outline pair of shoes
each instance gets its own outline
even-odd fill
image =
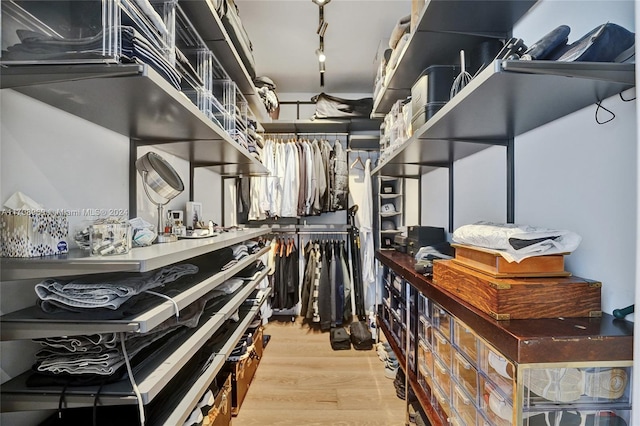
[[[513,365],[503,357],[490,350],[489,349],[488,358],[488,363],[499,375],[508,379],[513,379]]]
[[[386,349],[384,348],[378,347],[377,351],[378,357],[381,361],[393,360],[397,360],[396,356],[391,348]]]
[[[191,413],[187,419],[183,424],[183,426],[194,426],[201,425],[204,419],[204,416],[201,409],[197,407],[191,412]]]
[[[595,412],[575,411],[563,411],[557,411],[537,413],[531,413],[527,421],[529,426],[620,426],[627,426],[627,422],[622,418],[612,412],[602,411]]]
[[[397,373],[399,365],[398,361],[395,359],[393,360],[389,360],[385,361],[385,377],[389,378],[390,379],[394,379],[397,375]]]
[[[525,371],[525,385],[532,392],[548,400],[556,402],[570,402],[578,400],[583,394],[594,398],[617,399],[623,395],[628,383],[628,375],[624,369],[616,368],[600,370],[594,369],[585,370],[574,368],[554,368],[550,369],[533,369]]]
[[[209,389],[203,396],[200,400],[197,405],[197,408],[202,410],[204,413],[208,413],[208,412],[214,405],[215,400],[214,396],[213,391]]]

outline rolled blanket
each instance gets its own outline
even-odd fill
[[[411,16],[408,15],[401,18],[397,21],[396,25],[392,31],[389,42],[389,47],[394,50],[402,36],[406,33],[410,31]]]

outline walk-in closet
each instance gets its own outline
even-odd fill
[[[0,424],[10,426],[336,426],[631,426],[640,424],[634,328],[640,258],[636,33],[640,12],[633,0],[0,0]]]

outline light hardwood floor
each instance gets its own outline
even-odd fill
[[[376,426],[405,426],[405,403],[396,396],[393,380],[384,376],[384,362],[379,360],[375,348],[370,351],[343,350],[334,352],[330,347],[329,333],[312,330],[298,322],[271,322],[265,326],[265,334],[270,334],[271,338],[237,417],[232,420],[232,426],[299,426],[328,425],[353,426],[357,425]]]

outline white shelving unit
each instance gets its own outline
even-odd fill
[[[404,182],[402,178],[390,176],[378,176],[379,181],[378,184],[379,189],[377,210],[379,215],[378,222],[378,234],[379,248],[383,250],[389,249],[393,249],[394,237],[401,232],[401,227],[405,225],[404,220]],[[393,211],[384,211],[383,205],[391,204],[393,207]],[[393,229],[385,229],[387,223],[393,224]],[[389,191],[385,190],[387,187]]]

